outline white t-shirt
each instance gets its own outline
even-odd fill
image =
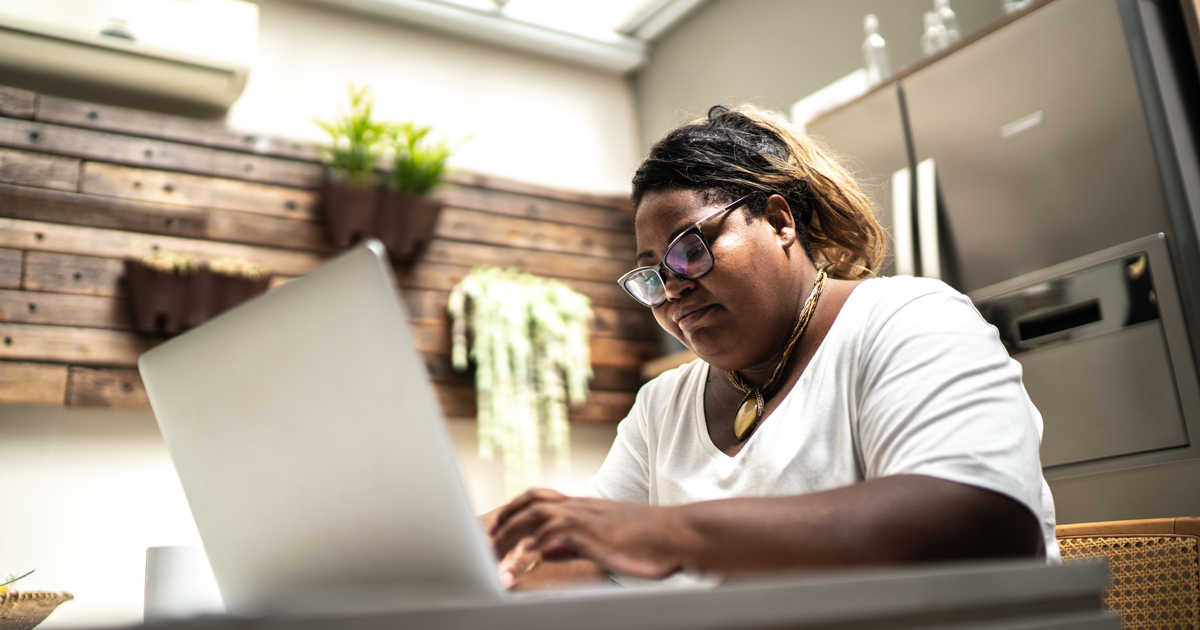
[[[1041,522],[1049,562],[1059,561],[1052,496],[1041,472],[1039,453],[1042,419],[1021,385],[1021,366],[1007,354],[994,327],[986,322],[966,297],[937,280],[904,276],[866,280],[852,292],[808,366],[776,410],[755,431],[738,454],[729,457],[713,445],[706,427],[702,392],[710,367],[698,360],[663,374],[641,388],[629,416],[619,424],[615,443],[598,473],[588,482],[588,496],[645,504],[669,506],[722,498],[800,495],[896,474],[922,474],[992,490],[1022,502]]]

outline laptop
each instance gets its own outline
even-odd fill
[[[411,333],[382,243],[370,240],[315,270],[143,354],[138,363],[153,410],[183,487],[229,615],[377,613],[418,606],[489,602],[503,597],[493,551],[464,489],[450,438]]]

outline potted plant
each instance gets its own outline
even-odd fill
[[[503,454],[505,495],[512,497],[539,482],[541,463],[539,435],[556,453],[559,472],[564,475],[569,465],[568,403],[583,404],[592,374],[590,359],[589,326],[593,315],[589,299],[560,282],[508,269],[481,266],[472,270],[450,293],[448,309],[452,319],[452,365],[461,372],[474,362],[480,456],[489,460],[497,447]]]
[[[382,191],[374,233],[386,246],[393,261],[399,264],[409,264],[416,258],[431,237],[443,204],[441,200],[429,197],[429,193],[442,181],[446,161],[450,154],[450,148],[444,140],[433,143],[427,139],[432,128],[417,126],[410,122],[394,125],[392,130],[393,170]]]
[[[265,292],[269,285],[271,279],[262,266],[243,258],[222,257],[208,263],[207,269],[215,288],[215,295],[213,315],[221,313]]]
[[[200,263],[193,255],[181,253],[163,252],[140,261],[126,260],[126,281],[129,292],[133,322],[136,329],[147,332],[175,334],[197,326],[228,309],[264,292],[269,284],[270,278],[261,266],[242,258],[219,258],[207,264]]]
[[[349,247],[368,235],[372,228],[378,203],[377,190],[374,186],[374,173],[389,136],[389,125],[373,118],[374,100],[367,85],[357,90],[352,84],[349,88],[350,107],[349,112],[331,121],[313,121],[330,136],[330,144],[322,149],[322,160],[327,168],[321,191],[322,207],[330,239],[336,248],[343,249]]]
[[[189,311],[192,303],[198,267],[196,257],[185,253],[162,252],[142,260],[125,260],[125,277],[131,301],[131,313],[135,327],[139,330],[160,333],[178,333],[189,327],[191,318]]]

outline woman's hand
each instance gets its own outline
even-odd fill
[[[539,553],[529,551],[524,541],[501,556],[498,565],[498,573],[502,586],[506,589],[512,589],[523,576],[524,576],[540,562],[541,558]],[[502,506],[479,517],[486,531],[490,533],[495,526],[497,519],[501,512],[507,506]]]
[[[590,560],[607,569],[639,577],[654,578],[667,577],[687,565],[688,549],[698,542],[698,537],[677,516],[674,509],[594,499],[569,497],[549,489],[534,489],[523,494],[499,510],[489,531],[497,554],[507,560],[512,552],[537,553],[548,562],[581,558]]]

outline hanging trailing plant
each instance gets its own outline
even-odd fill
[[[589,299],[555,280],[489,266],[473,269],[451,292],[448,308],[453,322],[452,364],[462,372],[474,361],[480,456],[490,460],[498,447],[503,453],[505,495],[511,497],[540,482],[542,443],[554,450],[560,474],[565,473],[569,463],[568,403],[579,404],[585,400],[591,375],[588,329],[592,314]],[[468,333],[472,342],[468,353]]]

